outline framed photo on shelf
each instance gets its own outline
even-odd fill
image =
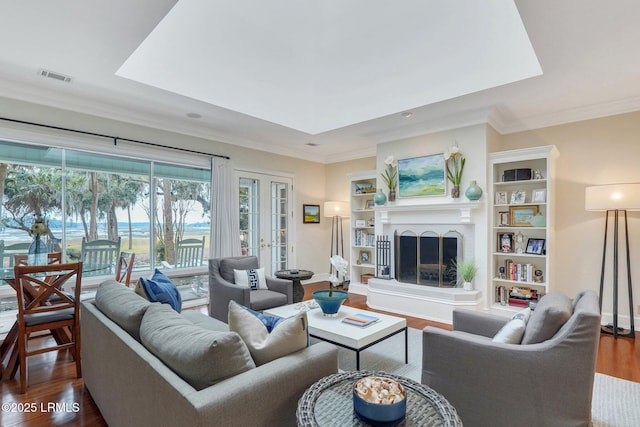
[[[358,228],[362,228],[366,227],[366,221],[364,220],[355,220],[355,227]]]
[[[535,238],[529,238],[527,244],[527,245],[525,253],[529,254],[542,255],[544,250],[545,239]]]
[[[536,189],[532,191],[532,203],[542,203],[546,202],[546,189]]]
[[[499,215],[499,226],[509,226],[510,224],[510,212],[508,211],[502,211],[498,213]]]
[[[513,191],[511,195],[511,204],[524,204],[525,202],[526,196],[526,192],[524,191]]]
[[[314,224],[320,223],[320,206],[318,205],[307,204],[303,204],[303,224],[312,223],[316,223]]]
[[[514,250],[514,241],[513,239],[514,233],[510,232],[501,232],[497,234],[497,252],[508,253],[512,253]]]
[[[373,199],[370,199],[366,200],[364,205],[364,209],[373,209],[375,205],[374,201]]]
[[[507,192],[505,191],[496,191],[495,196],[495,204],[507,204]]]
[[[538,212],[538,206],[529,206],[515,207],[511,206],[510,209],[510,226],[523,227],[527,227],[532,226],[531,222],[535,216]]]
[[[366,264],[370,263],[370,251],[365,250],[361,250],[359,254],[359,260],[360,264]]]

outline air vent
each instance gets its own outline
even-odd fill
[[[38,74],[43,77],[51,78],[59,81],[68,83],[72,82],[72,78],[63,74],[55,72],[42,69],[38,69]]]
[[[315,147],[319,146],[319,144],[318,143],[308,142],[309,143],[304,144],[308,146]]]

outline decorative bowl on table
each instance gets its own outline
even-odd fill
[[[325,316],[336,316],[342,304],[348,297],[348,292],[343,291],[331,290],[321,290],[313,292],[313,298],[320,307],[322,311]]]
[[[400,423],[404,419],[406,412],[406,392],[401,384],[391,379],[378,376],[368,376],[359,380],[354,384],[353,391],[353,399],[354,411],[359,418],[368,423],[375,426],[394,426]]]

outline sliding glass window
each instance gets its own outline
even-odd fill
[[[3,268],[13,266],[13,254],[27,252],[32,240],[30,230],[35,218],[39,215],[47,222],[49,231],[44,240],[49,251],[64,252],[65,261],[81,260],[93,241],[110,241],[118,245],[118,252],[135,252],[135,270],[145,272],[157,268],[179,269],[186,267],[203,267],[208,256],[208,244],[210,233],[211,170],[206,169],[63,149],[0,141],[0,255]],[[93,266],[84,276],[114,274],[116,259],[108,269]]]

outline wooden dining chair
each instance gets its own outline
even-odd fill
[[[117,267],[115,280],[122,283],[126,286],[130,286],[130,281],[132,270],[134,264],[135,258],[135,253],[131,252],[121,252],[119,258]]]
[[[18,265],[14,267],[18,302],[18,343],[20,372],[20,393],[25,393],[27,386],[27,358],[39,354],[56,350],[71,349],[75,364],[78,379],[82,376],[80,357],[81,353],[80,332],[80,294],[82,274],[82,262],[66,264],[54,264],[39,266]],[[29,337],[32,333],[50,329],[56,338],[55,345],[47,347],[29,348]],[[70,295],[62,290],[63,286],[68,282],[73,283],[74,294]]]

